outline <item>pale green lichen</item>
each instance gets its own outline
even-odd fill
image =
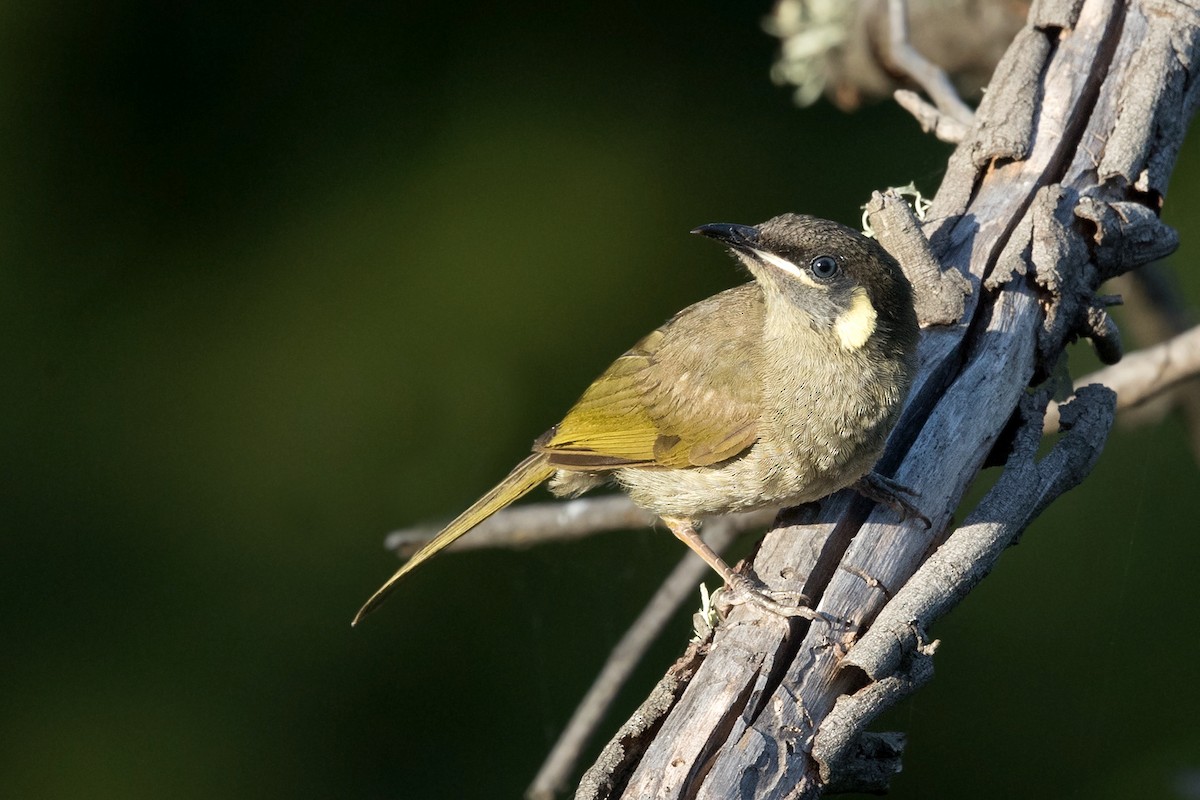
[[[782,41],[780,58],[771,68],[771,78],[777,85],[790,84],[795,86],[794,101],[802,107],[810,106],[820,98],[829,80],[829,52],[845,43],[856,11],[856,3],[845,0],[781,0],[763,23],[764,30]]]
[[[888,187],[883,193],[891,193],[904,198],[910,198],[909,203],[918,221],[924,222],[932,201],[924,197],[916,187],[914,183],[910,183],[900,187]],[[868,214],[868,204],[864,204],[861,208],[863,212],[861,222],[863,234],[870,238],[874,238],[875,234],[869,223]]]

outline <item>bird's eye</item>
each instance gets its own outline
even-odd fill
[[[828,280],[837,274],[839,267],[837,259],[831,256],[823,255],[813,259],[810,266],[814,277],[823,280]]]

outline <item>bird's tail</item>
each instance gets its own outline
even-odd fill
[[[352,625],[357,625],[366,615],[383,601],[403,576],[468,532],[485,519],[526,494],[552,476],[556,470],[548,462],[548,457],[543,454],[533,454],[518,464],[506,478],[457,517],[415,554],[381,587],[366,602],[355,616]]]

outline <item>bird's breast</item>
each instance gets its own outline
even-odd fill
[[[852,352],[838,347],[817,351],[810,338],[797,342],[777,344],[791,351],[770,352],[770,342],[764,348],[764,364],[780,365],[763,375],[761,410],[755,443],[737,456],[714,465],[679,469],[630,467],[616,470],[616,478],[636,503],[662,516],[694,517],[816,501],[854,483],[875,465],[897,417],[912,374],[908,362],[879,358],[868,345]]]

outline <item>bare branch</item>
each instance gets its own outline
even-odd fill
[[[697,670],[708,650],[709,644],[691,643],[684,654],[668,671],[637,710],[605,747],[596,762],[583,776],[576,794],[577,800],[589,800],[608,797],[628,778],[646,744],[658,731],[666,715],[675,704]]]
[[[924,132],[931,133],[941,141],[958,145],[965,139],[969,128],[961,122],[943,113],[911,90],[900,89],[894,92],[893,97],[897,103],[914,117]]]
[[[688,597],[694,596],[696,587],[711,568],[697,555],[689,551],[655,593],[639,616],[619,641],[558,739],[526,793],[528,800],[549,800],[565,787],[583,749],[607,712],[616,696],[648,649],[662,632],[669,620]],[[705,526],[704,539],[713,549],[720,552],[730,545],[740,532],[735,520],[727,517],[709,521]]]
[[[943,270],[923,233],[911,206],[894,191],[884,193],[875,192],[866,206],[866,213],[871,230],[877,239],[901,264],[914,289],[914,301],[919,321],[923,326],[952,324],[961,320],[964,312],[964,298],[971,293],[971,284],[955,269]]]
[[[1076,382],[1077,389],[1092,384],[1100,384],[1116,392],[1118,410],[1133,408],[1188,379],[1200,375],[1200,325],[1158,345],[1129,354],[1119,363],[1089,374]],[[1059,430],[1059,404],[1051,403],[1047,410],[1045,421],[1045,434],[1051,434]]]
[[[520,549],[556,541],[569,541],[608,531],[629,530],[654,527],[658,521],[654,515],[637,506],[623,494],[526,504],[503,509],[482,522],[466,537],[461,538],[448,548],[448,552],[459,552],[472,549],[503,548]],[[395,531],[386,536],[385,547],[403,558],[413,553],[440,532],[441,525],[424,525]],[[737,533],[764,527],[775,517],[777,510],[768,508],[726,516],[723,520]]]
[[[1047,398],[1028,396],[1020,403],[1024,421],[1004,474],[961,528],[955,531],[897,593],[842,661],[841,670],[860,669],[870,680],[862,690],[839,697],[814,738],[813,751],[823,781],[830,784],[836,775],[855,774],[858,767],[846,761],[865,728],[881,713],[933,678],[932,656],[938,642],[928,642],[927,631],[932,623],[964,598],[969,591],[991,571],[1004,549],[1011,545],[1038,513],[1064,492],[1079,484],[1094,467],[1113,421],[1115,396],[1102,386],[1084,387],[1075,399],[1063,407],[1066,434],[1040,463],[1035,460],[1042,429],[1041,406]]]
[[[527,504],[504,509],[485,520],[472,530],[471,535],[461,538],[447,549],[451,552],[483,548],[523,548],[549,541],[561,541],[584,537],[598,532],[652,527],[657,521],[655,516],[633,504],[624,494]],[[441,525],[423,525],[391,532],[385,539],[385,547],[405,559],[440,532]]]
[[[1200,321],[1196,308],[1188,304],[1173,272],[1167,264],[1160,261],[1115,279],[1110,286],[1123,297],[1122,323],[1135,341],[1146,347],[1163,342],[1186,331]],[[1200,380],[1181,382],[1173,389],[1158,395],[1121,414],[1119,421],[1123,426],[1140,426],[1157,424],[1172,410],[1178,411],[1188,432],[1189,443],[1195,460],[1200,464]]]
[[[888,0],[887,10],[888,26],[888,41],[887,60],[899,71],[910,78],[928,94],[941,114],[968,128],[974,123],[974,113],[961,99],[944,71],[921,55],[911,44],[908,23],[908,3],[904,0]]]
[[[1080,483],[1095,465],[1113,421],[1116,400],[1112,390],[1094,385],[1081,388],[1075,398],[1062,406],[1065,434],[1041,461],[1034,460],[1043,434],[1042,406],[1047,398],[1027,395],[1020,405],[1023,422],[1004,473],[963,525],[915,572],[844,659],[843,666],[856,666],[874,681],[904,669],[904,660],[929,655],[926,632],[934,620],[945,614],[991,571],[1002,553],[1052,500]]]

